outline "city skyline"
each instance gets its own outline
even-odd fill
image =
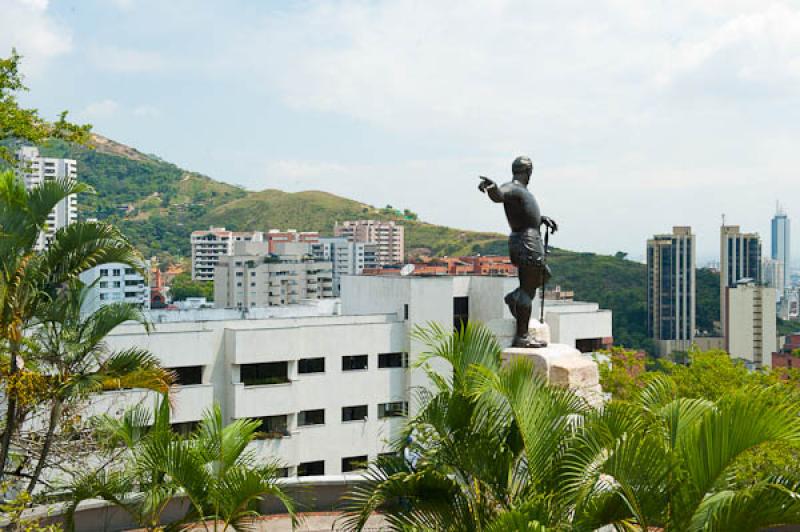
[[[25,57],[22,68],[31,91],[21,99],[50,118],[66,107],[74,119],[93,123],[97,132],[215,178],[255,189],[320,189],[380,206],[388,204],[413,210],[429,222],[476,230],[506,231],[475,190],[478,174],[508,178],[511,159],[523,152],[532,156],[535,166],[532,187],[562,229],[552,243],[563,248],[603,253],[626,252],[634,259],[644,260],[642,239],[674,225],[691,225],[697,235],[698,265],[714,259],[720,217],[767,237],[775,199],[800,192],[793,139],[797,137],[798,77],[792,66],[800,54],[800,9],[777,2],[689,3],[676,10],[665,6],[563,5],[506,2],[494,4],[462,3],[457,11],[435,4],[416,4],[412,10],[393,2],[226,4],[153,3],[142,0],[103,2],[0,0],[5,15],[0,24],[0,47],[7,55],[14,45]],[[455,209],[441,209],[436,194],[448,196]]]

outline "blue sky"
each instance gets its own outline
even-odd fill
[[[530,154],[535,164],[533,187],[546,213],[562,223],[554,244],[572,249],[612,253],[620,249],[641,258],[647,237],[677,225],[693,225],[703,261],[717,255],[720,215],[748,230],[761,232],[769,252],[768,230],[776,199],[782,199],[791,217],[800,218],[800,149],[800,3],[739,0],[560,2],[511,1],[354,1],[327,2],[87,0],[0,0],[0,52],[15,46],[25,57],[24,68],[30,91],[23,100],[49,116],[68,108],[76,120],[91,122],[97,132],[215,178],[255,189],[324,190],[374,204],[411,208],[427,220],[470,229],[506,231],[501,210],[476,192],[477,174],[505,177],[516,154]],[[794,249],[800,250],[800,227],[796,228]]]

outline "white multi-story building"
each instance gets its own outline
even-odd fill
[[[741,282],[736,286],[726,288],[727,309],[725,327],[725,348],[732,358],[743,359],[754,368],[771,367],[771,354],[777,350],[776,309],[776,289],[760,286],[752,282]]]
[[[341,290],[341,277],[345,275],[361,275],[365,268],[377,268],[377,244],[370,243],[355,242],[347,238],[341,237],[339,238],[321,238],[318,243],[312,245],[312,253],[316,260],[331,262],[333,270],[333,282],[334,294],[338,296]]]
[[[314,260],[311,256],[310,244],[292,243],[279,244],[276,248],[278,255],[263,252],[253,253],[247,249],[253,244],[237,243],[232,255],[220,257],[215,269],[214,286],[215,306],[219,308],[247,308],[294,304],[306,299],[318,299],[334,297],[332,263]]]
[[[77,180],[77,162],[72,159],[48,158],[40,156],[38,148],[30,146],[21,147],[17,152],[18,170],[24,181],[26,188],[30,189],[39,186],[47,181],[58,179]],[[52,239],[57,230],[77,221],[77,196],[73,194],[59,202],[48,216],[45,229],[40,234],[36,245],[37,249],[44,249]]]
[[[158,356],[164,366],[175,370],[179,380],[172,393],[172,420],[178,430],[189,430],[215,401],[220,404],[226,422],[240,418],[260,419],[263,437],[252,446],[261,458],[280,460],[287,468],[286,475],[310,481],[341,481],[360,468],[360,464],[390,450],[390,442],[397,437],[407,411],[416,411],[414,387],[429,385],[425,372],[410,366],[426,348],[410,336],[411,331],[432,321],[448,326],[468,320],[480,320],[495,332],[503,345],[509,346],[514,333],[514,321],[501,298],[515,283],[514,279],[495,277],[379,277],[343,276],[341,310],[330,300],[308,305],[241,310],[217,309],[186,312],[185,319],[173,319],[167,310],[154,313],[155,330],[148,335],[140,325],[122,325],[108,339],[110,348],[145,347]],[[587,352],[611,341],[611,313],[586,302],[546,302],[545,321],[551,326],[552,342],[571,344]],[[122,391],[106,393],[95,408],[120,414],[125,407],[142,400],[152,401],[147,392]],[[446,372],[446,364],[433,362],[441,370]]]
[[[130,266],[122,263],[108,263],[93,267],[80,275],[80,280],[91,288],[84,305],[84,311],[91,312],[104,305],[117,302],[125,302],[135,304],[148,309],[150,295],[149,284],[146,277]],[[145,271],[149,270],[149,266],[144,266]]]
[[[393,221],[369,220],[337,222],[334,227],[334,233],[336,237],[344,237],[360,243],[374,243],[377,247],[376,258],[379,266],[402,263],[405,255],[404,238],[404,227]]]
[[[782,260],[765,257],[762,260],[762,277],[761,281],[768,287],[775,288],[780,300],[785,288],[784,264],[783,264]]]
[[[247,232],[239,232],[229,231],[222,227],[210,227],[209,230],[193,231],[191,235],[192,270],[192,280],[213,281],[214,277],[214,269],[221,257],[231,255],[233,251],[234,242],[243,242],[264,243],[264,233],[259,231]]]

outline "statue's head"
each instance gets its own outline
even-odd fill
[[[533,170],[533,164],[530,158],[526,156],[520,156],[515,159],[512,164],[512,172],[514,179],[527,185]]]

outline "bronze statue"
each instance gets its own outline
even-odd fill
[[[540,230],[541,225],[545,225],[547,230],[554,232],[558,229],[556,222],[549,218],[541,215],[540,209],[534,195],[527,189],[533,168],[532,160],[524,155],[514,160],[512,167],[513,180],[500,186],[490,179],[482,176],[478,189],[487,194],[494,203],[503,203],[507,219],[512,231],[509,238],[510,261],[518,268],[520,287],[505,295],[505,301],[516,320],[516,331],[513,347],[544,347],[548,344],[531,337],[529,333],[529,322],[532,310],[532,302],[535,297],[537,288],[542,287],[542,299],[544,295],[544,285],[551,276],[550,270],[545,261],[545,248]]]

